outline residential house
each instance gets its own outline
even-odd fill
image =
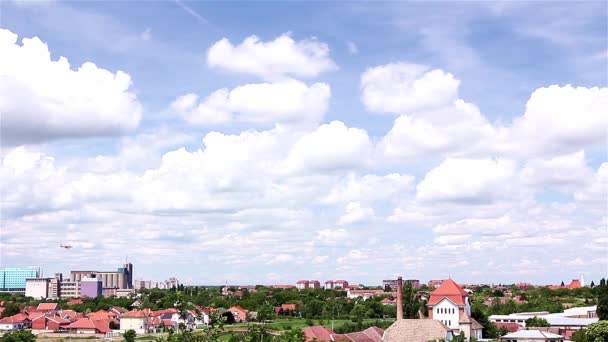
[[[425,342],[433,340],[438,340],[442,339],[451,340],[454,335],[452,331],[439,320],[425,319],[401,319],[396,321],[390,327],[385,330],[382,340],[384,342],[401,342],[405,341],[410,342]]]
[[[315,341],[335,341],[331,336],[336,335],[334,331],[323,326],[310,326],[303,329],[304,336],[306,342]]]
[[[240,306],[234,306],[228,309],[228,310],[233,316],[236,322],[243,322],[247,321],[247,319],[249,311],[245,309]]]
[[[298,305],[296,304],[282,304],[281,307],[282,310],[285,311],[296,311],[298,309]]]
[[[59,316],[47,316],[43,314],[32,320],[32,325],[31,327],[33,331],[40,331],[38,332],[46,331],[50,331],[54,332],[67,330],[66,327],[71,324],[71,320],[64,319]]]
[[[478,339],[482,337],[482,326],[475,320],[471,316],[471,306],[468,293],[451,279],[447,279],[442,282],[442,285],[432,292],[427,305],[429,312],[429,318],[440,321],[448,327],[456,335],[463,331],[468,340],[473,337]]]
[[[501,341],[512,342],[564,342],[564,337],[560,335],[538,330],[519,330],[519,331],[508,334],[501,337],[500,338]]]
[[[334,288],[334,284],[333,280],[327,280],[325,283],[325,287],[323,288],[328,289],[332,289]]]
[[[0,319],[0,331],[13,330],[29,328],[31,325],[31,320],[29,319],[27,314],[22,313],[18,313],[18,314]]]
[[[383,305],[396,305],[396,301],[395,299],[385,298],[380,301],[380,303]]]
[[[308,286],[308,288],[315,289],[320,289],[320,282],[317,280],[310,280]]]
[[[150,314],[142,310],[133,310],[123,314],[120,318],[120,331],[123,333],[129,330],[134,330],[138,334],[146,334],[149,330],[148,326]]]
[[[81,318],[76,321],[64,327],[69,333],[98,335],[105,334],[111,332],[108,323],[102,321],[98,321],[92,320],[88,318]]]

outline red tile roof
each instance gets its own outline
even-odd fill
[[[72,305],[83,304],[83,300],[81,299],[72,299],[67,302],[67,305],[72,306]]]
[[[76,321],[66,326],[66,329],[92,329],[96,328],[93,320],[91,320],[88,318],[81,318]]]
[[[22,313],[18,313],[18,314],[0,319],[0,323],[22,323],[29,319],[27,315]]]
[[[149,316],[143,311],[135,310],[134,310],[126,313],[121,317],[124,318],[145,318]]]
[[[58,304],[56,303],[40,303],[37,308],[36,310],[39,311],[44,311],[57,310],[58,308]]]
[[[573,279],[569,285],[567,286],[570,290],[571,289],[581,288],[581,282],[577,279]]]
[[[175,326],[175,322],[170,319],[163,319],[162,322],[163,326],[168,326],[170,327]]]
[[[445,298],[449,299],[452,302],[457,305],[465,305],[465,298],[469,294],[465,291],[457,284],[451,279],[447,279],[443,281],[441,286],[432,292],[429,301],[427,305],[431,306],[436,304]]]
[[[333,331],[322,326],[311,326],[303,329],[303,331],[306,341],[311,341],[316,338],[318,341],[330,341],[332,340],[331,336],[335,334]]]
[[[499,329],[502,327],[503,327],[507,328],[510,333],[515,332],[521,329],[521,327],[516,323],[510,323],[496,322],[495,324],[498,329]]]

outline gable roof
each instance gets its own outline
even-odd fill
[[[403,319],[395,322],[384,332],[383,341],[386,342],[401,342],[405,341],[410,342],[426,342],[430,340],[446,338],[449,334],[449,329],[439,321],[428,319]]]
[[[28,320],[28,316],[27,315],[22,313],[18,313],[18,314],[0,319],[0,323],[23,323]]]
[[[332,341],[332,337],[335,333],[331,330],[322,326],[318,325],[319,326],[312,326],[304,328],[303,331],[306,341],[311,341],[314,339],[321,341]]]
[[[468,296],[468,293],[457,284],[450,278],[443,281],[442,285],[432,292],[429,301],[427,305],[432,306],[440,302],[443,298],[447,298],[455,304],[458,305],[465,305],[465,300],[464,298]]]
[[[137,310],[133,310],[123,314],[124,315],[120,318],[147,318],[148,315],[143,311]]]
[[[41,303],[37,306],[36,310],[39,311],[44,311],[57,310],[58,308],[58,303]]]
[[[91,320],[88,318],[81,318],[76,321],[70,324],[65,327],[67,329],[94,329],[96,328],[93,320]]]
[[[341,335],[344,339],[348,341],[359,342],[381,342],[383,334],[384,334],[384,330],[374,326],[359,332],[354,332]]]

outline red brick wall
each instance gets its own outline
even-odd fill
[[[45,330],[46,328],[46,318],[43,318],[45,317],[34,320],[32,323],[32,329],[35,330]]]

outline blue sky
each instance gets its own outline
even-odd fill
[[[606,2],[312,2],[40,2],[10,1],[0,3],[1,43],[6,52],[0,74],[2,124],[2,266],[40,264],[50,272],[81,268],[113,268],[128,255],[136,266],[137,277],[159,279],[175,275],[189,283],[289,283],[301,278],[346,278],[354,282],[373,283],[398,274],[423,280],[450,276],[463,282],[517,282],[555,283],[584,274],[596,279],[608,272],[606,207],[608,170],[606,158],[608,36]],[[75,245],[72,251],[55,250],[64,242]],[[69,61],[70,69],[59,67],[62,55]],[[96,67],[83,70],[80,66],[91,61]],[[35,247],[43,250],[39,256],[27,252]],[[27,46],[20,39],[38,37]],[[22,242],[34,234],[40,241]]]

